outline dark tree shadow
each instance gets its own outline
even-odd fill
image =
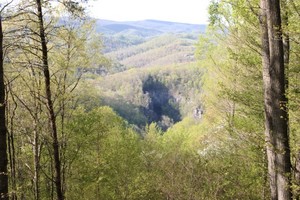
[[[161,82],[154,77],[150,75],[144,82],[142,87],[143,93],[148,95],[150,100],[148,107],[144,110],[145,114],[149,120],[149,123],[154,122],[159,122],[159,125],[160,123],[162,129],[166,130],[169,126],[170,125],[165,123],[175,123],[180,121],[182,116],[181,115],[179,111],[179,106],[175,99],[172,95],[167,87]],[[166,118],[169,118],[169,122],[166,122]]]

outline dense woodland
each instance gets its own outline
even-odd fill
[[[36,0],[1,0],[0,5],[0,200],[55,199],[145,200],[256,199],[288,200],[300,198],[300,0],[212,0],[209,9],[210,23],[204,33],[192,31],[188,25],[172,24],[163,31],[163,25],[154,31],[141,27],[132,29],[133,24],[118,26],[106,24],[106,33],[99,31],[98,21],[88,18],[82,1]],[[187,28],[185,33],[170,33],[175,26]],[[154,21],[147,21],[148,24],[158,24]]]

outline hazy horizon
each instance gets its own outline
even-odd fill
[[[198,23],[199,24],[184,22],[172,21],[168,20],[152,19],[146,19],[130,20],[118,20],[106,19],[100,18],[96,18],[94,19],[101,20],[116,22],[123,23],[129,22],[144,21],[151,21],[166,22],[176,23],[183,24],[199,25],[207,25],[207,23],[200,24]]]
[[[198,0],[187,0],[183,1],[179,0],[154,0],[150,1],[136,0],[128,0],[124,1],[116,0],[99,0],[97,1],[90,2],[87,10],[89,15],[94,18],[107,20],[118,21],[120,22],[125,21],[133,21],[154,20],[174,22],[182,23],[195,24],[208,24],[208,7],[210,0],[201,0],[201,2]]]

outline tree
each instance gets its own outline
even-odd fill
[[[7,149],[7,137],[6,114],[6,110],[7,106],[6,99],[5,82],[4,77],[4,51],[5,53],[4,44],[4,39],[3,18],[4,12],[7,7],[14,1],[12,0],[9,1],[0,3],[0,199],[9,199],[8,186],[8,173],[7,166],[8,162]]]
[[[258,1],[251,0],[227,1],[213,1],[210,11],[212,12],[211,18],[212,22],[220,26],[223,31],[223,40],[230,44],[226,46],[228,52],[233,55],[229,60],[235,59],[238,65],[242,64],[248,69],[252,68],[251,63],[246,63],[244,57],[254,54],[255,59],[259,58],[263,60],[263,76],[259,75],[255,77],[263,77],[251,83],[250,85],[260,83],[265,86],[257,91],[257,94],[264,90],[265,136],[265,148],[268,159],[268,171],[265,172],[269,179],[272,199],[289,199],[291,195],[291,189],[293,189],[295,199],[299,191],[298,170],[299,138],[299,134],[297,122],[299,123],[299,101],[297,101],[299,84],[294,81],[299,79],[299,58],[298,53],[299,43],[298,39],[293,33],[299,31],[299,25],[298,21],[299,13],[299,7],[297,1],[260,1],[262,5],[258,6]],[[240,107],[240,97],[235,92],[225,91],[222,95],[223,99],[225,94],[233,94],[231,99],[236,105],[234,130],[237,131],[236,127],[237,118],[241,118]],[[240,71],[236,72],[234,79],[238,81],[238,88],[244,87],[243,84],[249,80],[249,76],[239,80]],[[244,92],[244,99],[254,99],[244,108],[251,108],[254,102],[261,105],[262,99],[252,98]],[[255,61],[257,67],[257,71],[261,71],[261,61]],[[248,55],[242,53],[249,47],[251,47]],[[291,185],[291,178],[293,175],[295,185]],[[291,159],[293,159],[295,165],[291,168]],[[260,22],[261,28],[261,32],[257,28]],[[249,119],[249,113],[245,112],[246,115]],[[258,120],[259,124],[264,120]]]
[[[56,187],[57,197],[59,200],[63,200],[64,196],[62,191],[61,170],[60,157],[58,137],[58,136],[55,111],[54,111],[52,95],[50,80],[50,75],[48,59],[48,50],[45,32],[44,17],[42,6],[42,1],[40,0],[36,0],[36,4],[37,14],[39,26],[39,32],[40,42],[42,54],[42,67],[44,76],[45,90],[46,98],[47,102],[47,106],[49,114],[49,122],[50,124],[53,143],[53,152],[55,167],[55,183]]]
[[[37,34],[39,38],[40,45],[40,49],[42,56],[41,55],[42,70],[44,78],[44,82],[45,86],[44,86],[46,98],[48,115],[51,134],[53,150],[53,154],[55,174],[55,178],[54,182],[56,187],[56,193],[58,200],[62,200],[65,198],[64,196],[62,184],[61,160],[60,155],[61,157],[60,148],[58,135],[57,120],[57,116],[55,112],[54,105],[53,92],[51,88],[51,78],[49,62],[49,50],[46,30],[48,25],[44,23],[45,16],[43,12],[43,7],[45,2],[40,0],[36,0],[35,5],[37,10],[36,15],[38,19],[37,21],[38,28],[38,32]],[[82,8],[75,2],[71,1],[67,1],[63,3],[67,10],[75,14],[79,14],[76,12],[83,12]]]
[[[3,43],[3,39],[2,18],[2,13],[3,9],[1,9],[0,12],[0,199],[8,199],[8,179],[7,162],[8,164],[7,155],[7,137],[6,120],[6,116],[5,111],[6,107],[5,98],[5,93],[4,72],[4,58]]]
[[[265,123],[265,134],[267,145],[268,170],[270,177],[271,199],[291,199],[291,186],[290,179],[291,169],[290,152],[288,126],[288,116],[286,92],[286,86],[284,58],[284,51],[283,47],[280,2],[277,0],[261,0],[261,7],[262,11],[260,21],[262,29],[261,37],[262,41],[263,76],[264,86]]]

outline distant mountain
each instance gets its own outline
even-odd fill
[[[105,34],[118,34],[122,33],[124,34],[129,33],[146,37],[150,36],[154,36],[162,33],[163,32],[154,29],[150,29],[142,27],[126,24],[113,23],[111,24],[97,26],[97,31],[102,33]]]
[[[115,21],[103,20],[99,19],[98,21],[97,19],[97,29],[98,31],[103,33],[107,33],[107,31],[110,31],[110,33],[119,33],[120,31],[129,30],[138,30],[142,32],[144,31],[149,32],[153,32],[153,36],[154,36],[160,33],[198,33],[198,34],[205,31],[206,25],[192,24],[173,22],[154,20],[132,21],[117,22]]]
[[[103,20],[99,19],[96,23],[96,27],[98,32],[102,33],[105,47],[104,53],[110,58],[116,62],[118,66],[123,65],[122,69],[146,67],[153,66],[178,64],[192,62],[194,61],[194,56],[195,44],[197,41],[200,34],[205,32],[206,25],[192,24],[173,22],[154,20],[132,21],[116,22],[118,21]]]

